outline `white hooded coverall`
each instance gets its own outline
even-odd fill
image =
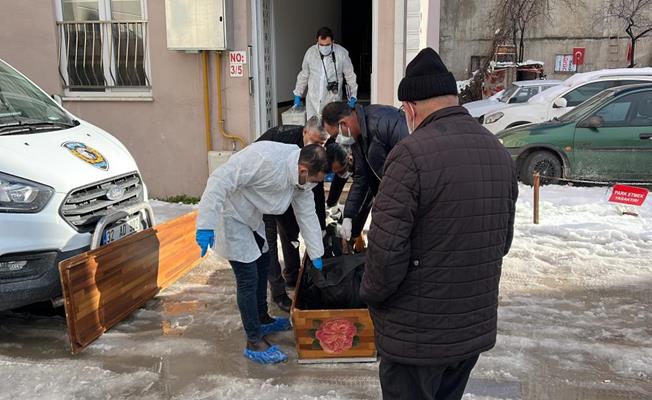
[[[251,264],[262,255],[254,237],[255,231],[261,238],[265,238],[265,227],[262,214],[281,215],[292,205],[302,235],[305,241],[308,254],[311,259],[322,258],[324,251],[320,225],[316,214],[312,187],[300,188],[298,180],[298,162],[301,149],[294,145],[271,142],[255,142],[233,155],[227,162],[215,170],[209,178],[200,202],[196,229],[207,229],[215,231],[215,251],[222,257],[228,260]],[[262,251],[269,251],[266,241]]]
[[[323,57],[323,65],[319,47],[316,43],[306,51],[303,61],[302,68],[297,77],[296,85],[293,94],[296,96],[303,96],[306,86],[308,89],[306,95],[306,110],[308,119],[315,115],[321,115],[322,109],[330,102],[342,100],[343,96],[347,101],[346,94],[343,90],[343,77],[346,78],[349,91],[348,96],[357,98],[357,80],[355,72],[347,50],[338,44],[333,44],[333,50],[335,54],[337,76],[336,78],[335,67],[331,54]],[[327,85],[328,81],[333,81],[337,78],[338,85],[338,94],[333,93],[327,89]],[[328,75],[326,78],[325,70]]]

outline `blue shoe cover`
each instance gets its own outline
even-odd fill
[[[267,324],[261,324],[260,328],[261,336],[265,336],[272,333],[284,331],[291,329],[291,325],[289,319],[281,317],[277,317],[273,323]]]
[[[249,359],[255,362],[262,364],[274,364],[286,361],[288,357],[285,353],[280,350],[277,346],[270,346],[267,350],[263,351],[255,351],[248,349],[244,349],[244,356]]]

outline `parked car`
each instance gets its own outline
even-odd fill
[[[628,68],[624,69],[616,69],[595,71],[577,74],[567,79],[557,86],[530,98],[527,103],[519,104],[485,115],[483,125],[493,133],[497,133],[504,129],[531,123],[540,123],[565,114],[599,92],[612,87],[639,83],[652,82],[652,68]]]
[[[519,104],[527,102],[530,98],[550,88],[560,84],[563,81],[555,80],[528,80],[526,81],[515,81],[506,89],[486,99],[467,103],[463,105],[473,117],[477,118],[482,122],[484,115],[489,114],[514,104]]]
[[[102,245],[152,225],[154,221],[147,199],[147,192],[135,161],[123,144],[108,133],[72,115],[26,77],[0,59],[0,311],[36,302],[59,299],[61,292],[58,262],[94,247]]]
[[[632,181],[648,182],[652,180],[652,84],[622,86],[605,90],[568,113],[549,122],[517,127],[506,130],[497,135],[516,161],[521,181],[531,185],[534,172],[540,172],[545,182],[556,182],[548,178],[565,178],[595,181]]]

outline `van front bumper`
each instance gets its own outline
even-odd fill
[[[0,256],[0,311],[19,307],[37,302],[49,300],[61,296],[61,285],[58,264],[62,261],[88,250],[88,247],[65,252],[55,251],[29,252],[8,254]]]

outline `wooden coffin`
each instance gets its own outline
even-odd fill
[[[173,220],[63,261],[59,265],[71,349],[73,353],[78,352],[100,336],[107,330],[141,307],[161,290],[172,284],[200,262],[200,250],[195,241],[195,231],[196,211]]]
[[[299,363],[315,363],[372,362],[376,361],[376,350],[374,338],[374,330],[368,309],[344,309],[310,310],[301,309],[297,307],[301,294],[301,284],[305,265],[300,270],[291,311],[291,317]]]

